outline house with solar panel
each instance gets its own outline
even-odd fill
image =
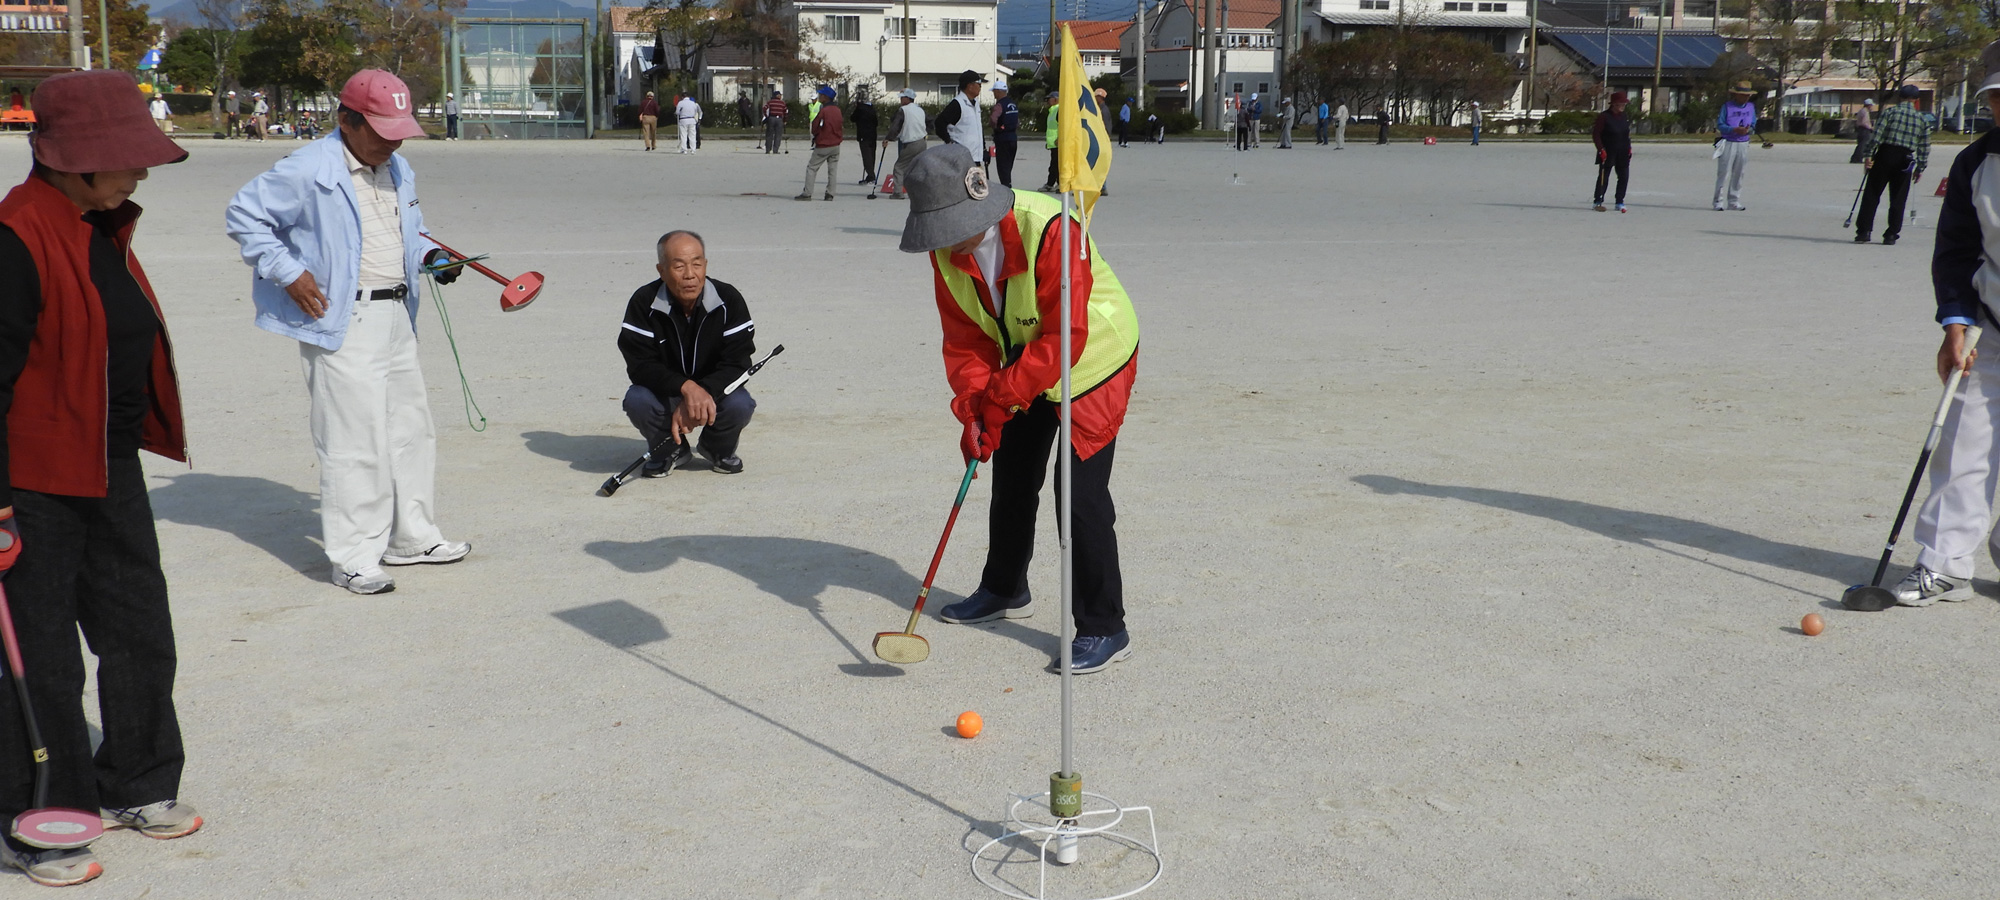
[[[1667,20],[1652,16],[1632,17],[1625,8],[1582,14],[1551,4],[1538,9],[1535,94],[1528,104],[1537,111],[1581,106],[1562,95],[1579,93],[1578,87],[1588,88],[1589,102],[1582,108],[1601,108],[1606,97],[1615,92],[1627,92],[1634,112],[1657,111],[1673,112],[1684,108],[1692,91],[1732,49],[1729,40],[1714,31],[1711,4],[1711,18],[1690,22],[1677,15]],[[1611,22],[1591,20],[1616,15]],[[1742,65],[1755,68],[1754,61],[1744,60]]]

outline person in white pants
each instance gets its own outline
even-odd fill
[[[2000,476],[1994,423],[2000,418],[2000,328],[1995,325],[1993,309],[2000,300],[2000,275],[1996,275],[1995,250],[2000,250],[2000,162],[1995,162],[2000,143],[1990,131],[1961,150],[1950,171],[1931,265],[1938,320],[1946,330],[1936,358],[1938,374],[1944,380],[1955,366],[1965,369],[1958,398],[1947,416],[1929,468],[1931,491],[1918,513],[1914,536],[1921,549],[1916,564],[1893,590],[1899,604],[1913,606],[1970,599],[1977,552],[1982,541],[2000,562],[2000,545],[1995,545],[1993,505]],[[2000,41],[1986,48],[1986,82],[1980,94],[1990,108],[2000,109]],[[1974,347],[1966,347],[1965,331],[1974,324],[1986,325]]]
[[[698,151],[697,130],[702,113],[701,106],[690,96],[684,94],[675,106],[680,142],[680,154],[692,154]]]
[[[412,169],[396,151],[403,140],[421,135],[407,88],[399,78],[381,70],[362,70],[342,88],[336,131],[285,158],[240,190],[225,213],[226,226],[257,275],[252,287],[258,327],[298,340],[311,403],[310,427],[319,462],[323,539],[335,584],[357,594],[375,594],[395,589],[381,566],[455,562],[466,557],[471,545],[445,539],[433,514],[435,436],[418,359],[414,320],[421,268],[447,255],[424,231]],[[456,268],[438,274],[440,284],[456,279]]]

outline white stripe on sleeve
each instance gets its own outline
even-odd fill
[[[722,334],[725,337],[750,328],[754,327],[754,320],[746,320],[746,322],[733,328],[727,330]]]
[[[656,338],[655,333],[637,327],[629,323],[622,323],[622,328],[629,330],[649,338]]]

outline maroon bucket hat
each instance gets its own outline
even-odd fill
[[[80,174],[156,167],[183,161],[189,154],[159,130],[147,109],[146,103],[132,75],[110,69],[60,74],[43,81],[33,93],[33,107],[38,121],[31,141],[35,160],[54,170]]]

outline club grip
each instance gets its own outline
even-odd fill
[[[1961,364],[1953,368],[1948,378],[1945,390],[1935,414],[1932,427],[1934,432],[1944,424],[1964,371],[1961,357]],[[1965,327],[1963,344],[1966,354],[1972,353],[1983,332],[1982,326],[1975,324]]]

